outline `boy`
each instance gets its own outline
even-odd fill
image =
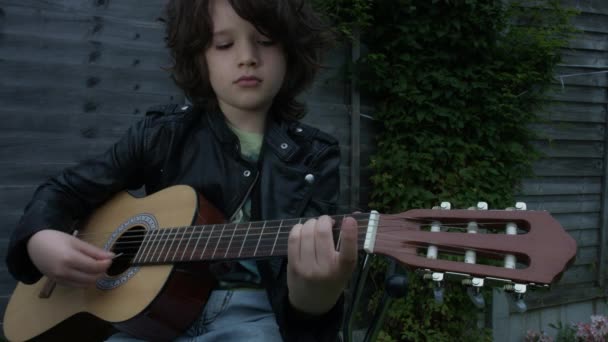
[[[184,91],[194,106],[167,106],[151,111],[105,154],[71,168],[38,188],[11,238],[7,259],[8,268],[16,278],[27,283],[35,282],[43,274],[66,286],[91,286],[111,265],[113,254],[70,236],[68,230],[73,221],[82,219],[118,191],[144,186],[148,194],[176,184],[188,184],[201,193],[234,221],[263,220],[295,217],[314,217],[335,212],[338,189],[339,150],[336,140],[293,120],[303,116],[304,108],[295,98],[312,81],[325,40],[320,22],[305,2],[294,0],[261,1],[213,0],[172,0],[167,7],[167,42],[175,62],[171,70],[176,82]],[[341,293],[356,263],[357,233],[354,219],[345,219],[342,224],[340,252],[335,250],[331,233],[332,221],[327,215],[293,226],[289,237],[288,260],[232,263],[228,272],[217,274],[222,286],[213,292],[201,317],[177,340],[218,341],[335,341],[341,318]],[[133,341],[134,337],[121,333],[109,338],[113,341]],[[250,290],[234,290],[235,284]],[[266,287],[268,294],[255,288]]]

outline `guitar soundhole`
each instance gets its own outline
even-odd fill
[[[113,260],[112,264],[108,270],[106,275],[113,277],[121,274],[133,266],[132,261],[136,255],[141,245],[143,238],[145,235],[146,229],[141,226],[134,226],[125,231],[115,242],[111,249],[118,256]]]

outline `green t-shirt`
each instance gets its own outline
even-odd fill
[[[239,263],[243,269],[236,267],[232,268],[232,271],[221,277],[220,281],[221,285],[227,287],[238,286],[244,283],[250,283],[261,284],[261,278],[256,264],[254,260],[241,260]],[[228,123],[229,128],[237,135],[240,142],[241,152],[242,157],[247,160],[253,162],[257,162],[263,142],[263,134],[247,132],[243,131]],[[232,223],[248,222],[251,217],[251,198],[247,198],[244,204],[234,216]]]

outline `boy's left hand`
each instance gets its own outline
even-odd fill
[[[357,222],[351,217],[346,218],[342,221],[340,251],[335,250],[332,232],[333,221],[330,217],[325,215],[317,219],[311,219],[303,224],[298,224],[293,227],[290,233],[288,245],[288,261],[287,280],[289,291],[289,301],[294,308],[302,312],[315,315],[320,315],[329,311],[336,303],[356,266],[358,248],[357,243]]]

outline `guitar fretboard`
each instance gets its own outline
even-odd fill
[[[144,234],[139,248],[132,262],[134,264],[161,264],[178,262],[260,258],[276,256],[286,256],[290,231],[295,224],[307,222],[305,218],[279,220],[194,226],[149,230]],[[359,249],[363,248],[365,236],[360,230],[367,228],[368,214],[350,215],[357,220],[360,232],[358,241]],[[331,217],[336,221],[334,232],[334,242],[339,243],[339,228],[344,215]]]

